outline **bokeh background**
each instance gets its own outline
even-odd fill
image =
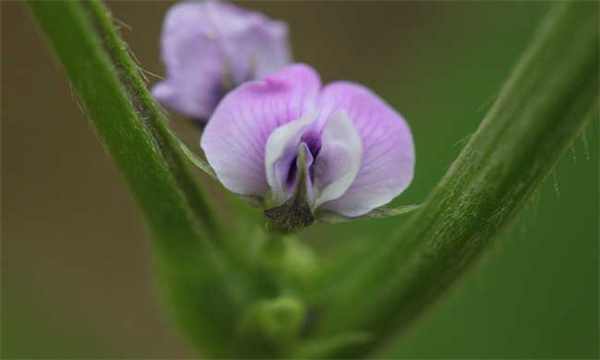
[[[2,263],[1,354],[3,358],[186,358],[195,356],[164,315],[153,277],[151,252],[141,216],[114,164],[110,161],[82,112],[77,108],[63,72],[55,66],[23,2],[1,2],[1,107]],[[545,2],[339,2],[245,2],[241,4],[290,23],[295,60],[313,64],[327,81],[347,79],[366,84],[396,107],[410,121],[416,141],[418,162],[413,185],[395,204],[420,203],[447,169],[488,108],[550,4]],[[516,223],[468,276],[380,357],[413,358],[598,358],[599,344],[599,211],[598,122],[596,118],[586,131],[587,146],[579,139]],[[168,2],[116,1],[108,3],[123,24],[122,33],[144,68],[156,74],[163,74],[158,51],[159,31]],[[316,245],[355,239],[371,243],[390,233],[404,218],[315,227],[302,234],[305,239]],[[198,130],[174,118],[172,124],[182,138],[195,143],[199,136]],[[216,184],[207,184],[214,193],[220,191]]]

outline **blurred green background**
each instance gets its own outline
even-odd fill
[[[163,314],[153,276],[151,253],[143,222],[115,166],[105,154],[83,113],[76,106],[63,73],[56,67],[23,3],[1,2],[2,62],[1,66],[2,244],[1,354],[3,358],[187,358],[195,356]],[[370,87],[397,108],[412,125],[417,151],[416,178],[407,192],[396,200],[396,204],[420,203],[444,173],[493,100],[550,4],[543,2],[243,2],[243,6],[289,21],[295,59],[316,66],[326,82],[338,79],[354,80]],[[599,358],[599,216],[598,118],[586,130],[588,147],[581,137],[521,216],[484,259],[462,282],[379,357],[417,358]],[[156,74],[163,74],[158,52],[158,35],[168,2],[121,1],[108,3],[116,18],[128,25],[121,31],[144,68]],[[301,235],[318,246],[355,239],[374,242],[390,233],[404,219],[399,218],[331,226],[315,226]],[[195,144],[200,133],[180,120],[173,120],[172,124],[182,138]],[[212,193],[220,191],[218,185],[206,182]]]

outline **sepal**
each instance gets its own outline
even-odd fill
[[[199,169],[212,178],[218,181],[218,179],[214,170],[209,163],[195,154],[180,140],[178,140],[180,147],[184,154],[192,163],[194,165]]]
[[[355,220],[366,219],[375,219],[388,217],[402,215],[412,212],[418,209],[421,205],[406,205],[393,208],[380,207],[375,209],[364,215],[357,217],[347,217],[336,213],[325,211],[317,212],[316,217],[317,221],[324,223],[328,223],[332,224],[337,223],[341,223]]]

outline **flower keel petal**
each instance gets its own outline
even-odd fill
[[[301,139],[306,130],[316,118],[315,113],[309,113],[302,118],[280,127],[273,131],[269,137],[266,144],[265,159],[265,165],[267,181],[272,190],[273,199],[278,203],[284,202],[290,195],[289,191],[286,187],[290,169],[292,162],[296,160]]]

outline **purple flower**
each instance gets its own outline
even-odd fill
[[[210,164],[225,187],[234,193],[259,197],[264,201],[267,207],[307,205],[311,213],[332,212],[347,217],[357,217],[389,202],[405,190],[412,180],[415,160],[414,147],[410,128],[400,115],[375,94],[361,85],[340,81],[322,87],[318,74],[309,66],[297,63],[261,80],[245,83],[228,94],[215,110],[202,136],[201,145]]]
[[[278,70],[290,62],[287,32],[287,25],[283,22],[271,20],[259,13],[245,10],[230,4],[210,1],[206,2],[187,2],[176,4],[168,11],[163,26],[161,42],[161,55],[166,68],[167,78],[152,88],[153,96],[162,104],[178,112],[195,119],[202,120],[208,119],[221,98],[227,91],[245,81],[261,79],[267,74]]]

